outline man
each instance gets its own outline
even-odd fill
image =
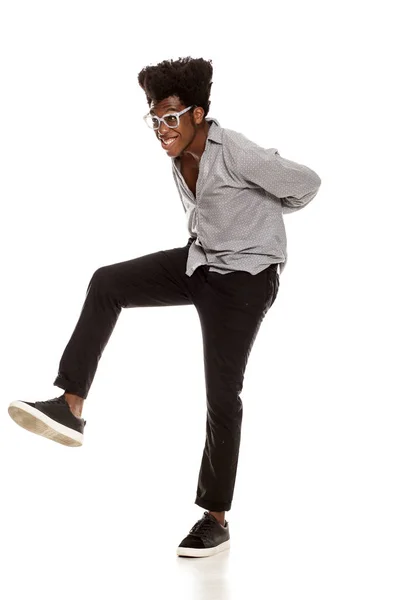
[[[31,403],[19,401],[10,403],[9,414],[21,426],[33,432],[69,446],[81,446],[86,422],[81,416],[83,403],[87,396],[101,356],[123,307],[194,305],[198,313],[202,330],[207,401],[206,441],[201,464],[195,503],[206,510],[178,547],[177,554],[184,556],[208,556],[229,548],[230,536],[225,514],[231,507],[237,469],[242,417],[241,393],[247,360],[263,318],[276,299],[280,275],[287,261],[285,228],[282,213],[299,210],[315,197],[321,182],[319,176],[309,168],[282,158],[276,148],[263,149],[238,132],[222,128],[216,120],[207,118],[213,68],[210,61],[188,57],[143,68],[138,77],[139,84],[145,92],[149,108],[145,121],[154,132],[156,139],[171,160],[173,175],[186,215],[190,238],[186,245],[99,268],[91,278],[80,317],[61,359],[54,385],[66,390],[63,395],[48,401]]]

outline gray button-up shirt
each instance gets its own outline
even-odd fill
[[[319,176],[309,168],[281,157],[275,148],[265,149],[235,131],[221,127],[216,119],[206,118],[210,126],[204,152],[201,156],[195,197],[188,187],[181,173],[179,157],[171,159],[173,174],[186,215],[189,234],[195,239],[189,249],[185,275],[191,276],[198,266],[208,264],[211,270],[223,274],[240,270],[256,274],[274,263],[279,263],[281,273],[287,263],[286,237],[283,214],[301,209],[314,198],[321,184]]]

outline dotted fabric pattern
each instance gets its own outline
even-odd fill
[[[211,270],[223,274],[239,270],[257,274],[271,264],[278,263],[282,272],[287,262],[287,242],[283,214],[296,211],[307,205],[316,195],[321,183],[320,177],[310,168],[281,157],[276,148],[265,149],[252,142],[241,133],[221,127],[216,119],[206,118],[210,124],[205,149],[200,160],[195,197],[187,185],[181,173],[180,158],[171,157],[173,174],[186,216],[189,234],[196,240],[190,245],[185,275],[191,276],[198,266],[208,264]]]

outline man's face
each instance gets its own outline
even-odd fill
[[[179,117],[179,126],[175,128],[170,128],[162,122],[158,130],[155,130],[155,134],[162,147],[167,153],[169,157],[178,157],[192,142],[196,136],[197,126],[202,120],[202,109],[196,108],[196,112],[193,116],[193,109],[191,109]],[[177,96],[171,96],[156,104],[152,102],[150,108],[150,114],[161,117],[169,113],[180,112],[186,108]],[[165,144],[163,140],[168,143]]]

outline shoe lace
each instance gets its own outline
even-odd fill
[[[211,529],[215,526],[215,522],[210,518],[208,517],[208,513],[204,513],[203,519],[198,520],[195,525],[191,528],[190,533],[193,534],[207,537]]]
[[[63,396],[60,397],[45,401],[37,402],[37,404],[47,404],[45,405],[52,404],[62,404],[64,405],[66,401],[65,400]]]

